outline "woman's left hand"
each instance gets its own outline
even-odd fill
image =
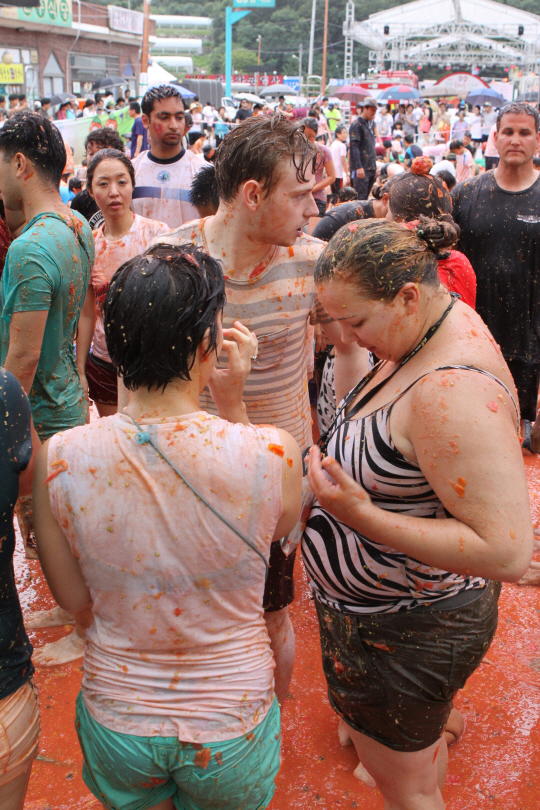
[[[223,348],[226,352],[228,357],[228,367],[224,369],[215,368],[209,381],[210,392],[221,416],[232,421],[248,421],[241,415],[246,413],[242,401],[242,397],[244,386],[251,369],[251,360],[257,355],[258,347],[257,336],[239,321],[235,321],[233,328],[223,330]]]
[[[308,478],[311,489],[320,505],[346,525],[352,525],[357,529],[362,522],[362,516],[375,509],[367,492],[346,473],[335,459],[328,457],[322,459],[320,450],[318,446],[312,446],[309,455]],[[330,481],[326,474],[330,477]]]

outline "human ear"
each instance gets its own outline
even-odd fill
[[[147,129],[149,129],[150,125],[150,117],[143,113],[141,117],[142,119],[143,126]]]
[[[257,181],[252,179],[246,181],[243,186],[241,191],[244,202],[249,209],[253,212],[255,212],[259,206],[263,198],[263,190],[260,183]]]

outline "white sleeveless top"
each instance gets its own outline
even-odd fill
[[[87,634],[82,687],[85,703],[94,720],[116,732],[145,736],[157,735],[204,743],[232,739],[249,732],[263,720],[273,701],[273,660],[262,609],[265,574],[263,561],[198,499],[150,444],[135,443],[136,427],[126,415],[118,414],[53,436],[48,453],[49,475],[60,472],[48,483],[52,510],[77,559],[93,600],[94,620]],[[268,558],[270,545],[282,508],[282,462],[274,447],[280,443],[275,427],[234,424],[201,411],[184,417],[144,420],[144,427],[192,485]]]

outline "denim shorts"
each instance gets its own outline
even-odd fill
[[[82,779],[94,796],[110,810],[146,810],[172,796],[176,810],[262,810],[269,805],[275,790],[274,782],[279,770],[280,740],[280,709],[276,698],[264,720],[249,733],[238,738],[217,743],[192,744],[180,741],[175,737],[147,737],[124,734],[109,730],[95,721],[88,712],[81,692],[77,698],[76,727],[84,759]]]
[[[451,608],[452,598],[445,610],[443,601],[434,606],[387,614],[345,614],[315,601],[320,627],[323,664],[331,707],[355,730],[396,751],[413,752],[427,748],[440,739],[452,707],[453,697],[479,665],[494,637],[497,625],[500,583],[490,582],[482,591],[465,593],[479,597],[467,604]]]

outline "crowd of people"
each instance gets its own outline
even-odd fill
[[[75,707],[85,784],[105,808],[260,810],[271,802],[280,765],[281,721],[295,664],[295,638],[288,608],[294,599],[294,567],[299,544],[318,616],[323,667],[340,741],[353,743],[360,761],[355,775],[380,789],[387,810],[442,810],[449,746],[463,734],[463,720],[452,699],[479,665],[495,636],[501,582],[519,582],[529,569],[535,543],[522,453],[540,451],[540,426],[536,425],[540,370],[537,207],[540,182],[533,160],[539,143],[539,114],[529,104],[507,104],[494,122],[499,165],[452,188],[425,155],[411,157],[409,171],[394,172],[371,151],[377,105],[368,99],[348,132],[338,118],[314,107],[303,121],[293,121],[287,110],[240,116],[210,158],[195,148],[214,111],[188,107],[178,90],[170,85],[149,89],[142,101],[131,153],[114,129],[93,130],[88,137],[80,190],[66,205],[60,193],[69,155],[58,129],[48,117],[25,109],[7,117],[0,129],[0,177],[2,262],[0,332],[0,462],[4,471],[0,557],[0,722],[7,751],[0,774],[0,807],[21,810],[41,731],[33,665],[54,666],[84,657],[81,691]],[[57,607],[23,617],[13,571],[15,512],[29,558],[37,555]],[[70,624],[74,629],[58,641],[33,650],[25,629]],[[328,188],[338,204],[328,206]]]

